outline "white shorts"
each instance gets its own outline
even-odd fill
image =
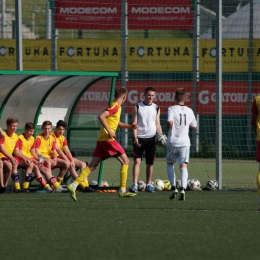
[[[176,147],[168,146],[167,144],[167,152],[166,159],[167,163],[171,163],[174,164],[178,159],[178,164],[180,165],[186,163],[188,164],[189,162],[190,146],[180,147]]]

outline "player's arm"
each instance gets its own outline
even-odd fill
[[[159,107],[156,117],[156,130],[158,134],[162,134],[162,128],[160,122],[160,109]]]
[[[3,138],[5,136],[4,133],[4,132],[0,126],[0,138]]]
[[[137,124],[132,124],[132,125],[130,124],[126,124],[122,122],[119,122],[118,126],[119,128],[132,129],[136,129],[137,128]]]
[[[71,166],[75,168],[75,165],[72,154],[71,153],[68,146],[66,145],[64,145],[63,148],[65,153],[65,157],[67,161],[70,161],[71,165]]]
[[[100,122],[107,131],[109,136],[112,138],[115,138],[116,140],[116,134],[112,132],[106,121],[106,118],[111,114],[106,110],[104,110],[98,117],[98,118]]]
[[[57,159],[57,147],[55,139],[52,146],[52,158],[55,162]]]
[[[166,127],[168,130],[172,128],[173,124],[173,115],[171,111],[171,107],[168,107],[167,112],[167,120]]]
[[[137,126],[137,121],[138,123],[137,118],[137,106],[134,106],[132,113],[132,125],[136,125]],[[137,134],[137,128],[138,127],[134,128],[133,129],[133,134],[134,144],[135,144],[140,147],[141,146],[138,141]]]

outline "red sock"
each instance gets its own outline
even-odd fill
[[[37,177],[36,179],[44,188],[46,185],[46,184],[45,180],[41,177]]]

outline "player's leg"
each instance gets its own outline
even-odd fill
[[[29,190],[29,186],[33,176],[32,171],[33,173],[34,164],[32,162],[28,164],[27,164],[22,160],[21,160],[18,165],[18,167],[25,168],[25,180],[23,182],[22,187],[22,191],[24,192],[28,192]]]
[[[57,177],[57,180],[59,184],[61,184],[63,180],[64,176],[70,167],[70,162],[67,161],[59,158],[57,158],[55,167],[60,169],[59,173]]]
[[[83,182],[79,183],[79,186],[83,192],[96,192],[98,191],[90,187],[89,186],[88,178],[85,178]],[[80,169],[80,171],[84,171],[82,170],[87,167],[86,163],[76,158],[73,158],[74,163],[76,168]],[[70,166],[69,170],[73,179],[75,180],[78,176],[78,175],[75,168],[71,166]]]
[[[47,184],[41,173],[42,171],[48,181],[49,180],[50,180],[52,176],[51,169],[47,170],[49,169],[43,165],[39,166],[35,164],[33,166],[33,170],[32,170],[34,174],[36,181],[40,183],[42,187],[46,190],[46,192],[50,193],[54,192],[53,190],[48,183]]]
[[[259,163],[259,169],[257,177],[257,185],[258,199],[258,210],[260,210],[260,161]]]
[[[18,165],[19,162],[15,157],[12,163],[10,160],[5,160],[4,163],[4,168],[5,166],[8,170],[8,172],[10,168],[11,170],[11,176],[13,180],[14,186],[14,191],[18,193],[21,192],[20,182],[19,182]]]
[[[135,196],[136,194],[137,193],[128,192],[126,189],[127,178],[128,172],[129,163],[130,163],[129,159],[125,153],[122,147],[120,151],[120,152],[124,154],[121,154],[116,157],[119,161],[121,163],[120,176],[120,182],[119,193],[118,193],[120,198],[129,197]]]
[[[0,160],[0,193],[4,193],[6,191],[6,187],[4,185],[4,178],[3,167],[3,163],[1,159]]]
[[[185,200],[185,191],[187,187],[188,174],[188,170],[189,156],[190,147],[188,145],[187,147],[183,147],[179,148],[178,162],[180,166],[181,181],[180,194],[179,200]]]
[[[4,173],[3,186],[6,187],[7,187],[9,180],[11,176],[12,170],[12,164],[6,160],[1,161],[3,162],[3,169]]]
[[[176,150],[174,147],[168,146],[167,147],[166,159],[167,163],[167,171],[168,179],[170,182],[172,187],[171,188],[171,193],[169,197],[169,199],[173,199],[178,195],[178,191],[176,187],[176,176],[174,168],[174,164],[176,161],[177,154],[176,153],[175,154]]]
[[[144,151],[144,147],[142,144],[142,140],[140,137],[139,141],[140,147],[134,143],[133,145],[133,149],[134,161],[132,170],[133,176],[133,183],[131,187],[128,189],[132,192],[138,193],[138,188],[137,184],[140,170],[140,166],[142,161],[142,156]]]
[[[155,137],[153,137],[147,139],[145,145],[146,163],[146,181],[147,185],[145,190],[148,192],[154,192],[154,189],[152,185],[151,185],[153,170],[153,165],[156,152],[156,148]]]
[[[91,163],[84,168],[79,175],[71,184],[67,185],[68,190],[70,194],[70,195],[74,201],[77,201],[76,194],[76,190],[78,185],[85,180],[92,171],[97,168],[97,167],[102,160],[102,158],[100,157],[93,157]],[[95,154],[95,151],[94,152]]]

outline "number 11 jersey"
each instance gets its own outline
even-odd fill
[[[169,130],[167,144],[175,147],[179,147],[190,146],[189,129],[190,126],[195,127],[197,126],[197,122],[195,118],[195,116],[192,110],[188,107],[184,105],[176,105],[169,107],[167,113],[167,122],[172,121],[172,126]]]

